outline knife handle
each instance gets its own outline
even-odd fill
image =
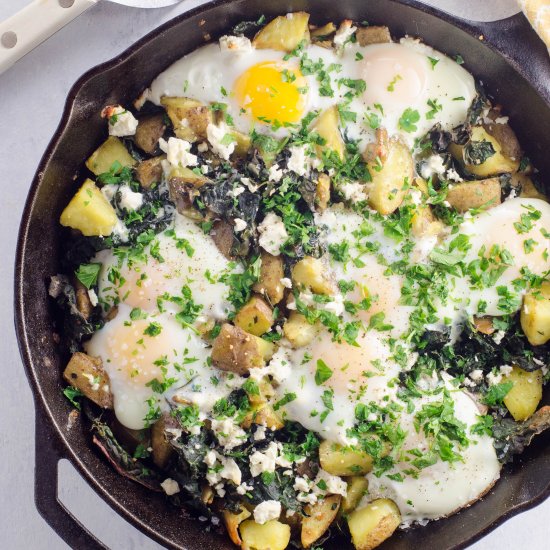
[[[0,73],[4,72],[18,60],[55,33],[87,9],[95,4],[98,0],[35,0],[11,17],[0,23]]]

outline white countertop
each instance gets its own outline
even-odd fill
[[[14,67],[0,77],[0,209],[1,257],[5,259],[0,264],[0,302],[3,306],[0,352],[4,377],[0,386],[1,415],[0,420],[0,536],[3,548],[33,550],[67,548],[61,540],[39,516],[34,505],[34,408],[31,394],[18,352],[13,326],[13,265],[19,221],[27,193],[39,160],[59,122],[68,90],[81,74],[95,65],[115,56],[149,31],[178,14],[203,2],[199,0],[185,0],[181,5],[155,10],[133,9],[102,1],[23,59]],[[60,497],[67,507],[110,548],[128,550],[136,548],[148,550],[161,548],[113,512],[84,482],[69,463],[63,461],[60,465]],[[548,520],[550,509],[550,499],[538,507],[513,518],[471,548],[478,550],[515,550],[528,546],[530,550],[548,549]],[[0,21],[27,4],[30,0],[1,0],[0,5]],[[485,16],[495,14],[488,6],[492,4],[509,14],[513,0],[487,0],[483,3]],[[452,8],[459,5],[475,5],[478,0],[429,0],[431,4]]]

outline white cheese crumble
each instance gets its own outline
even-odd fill
[[[247,485],[246,483],[242,483],[237,487],[236,492],[240,495],[244,495],[248,492],[252,491],[254,487],[251,485]]]
[[[236,232],[240,232],[247,228],[247,222],[239,218],[235,218],[234,221],[234,229]]]
[[[211,422],[211,427],[217,438],[219,443],[226,449],[229,450],[243,443],[246,438],[246,432],[235,423],[232,418],[227,418],[223,420],[219,420],[213,419]]]
[[[261,441],[265,439],[266,437],[266,426],[262,425],[257,425],[257,427],[253,437],[254,441]]]
[[[446,179],[449,180],[457,182],[462,182],[463,180],[454,168],[449,168],[446,172]]]
[[[125,209],[131,211],[138,210],[143,204],[143,194],[138,192],[134,192],[128,185],[121,185],[118,190],[120,194],[120,206]]]
[[[244,53],[252,51],[253,47],[251,41],[246,37],[242,36],[224,35],[219,40],[220,49],[223,51],[238,52],[242,52]]]
[[[281,503],[277,501],[273,500],[270,500],[259,503],[254,510],[254,518],[255,522],[259,524],[263,524],[271,520],[278,519],[281,513]]]
[[[137,120],[131,113],[120,106],[116,106],[108,111],[109,120],[108,127],[109,135],[119,137],[135,135],[138,124]]]
[[[502,365],[499,370],[501,375],[503,376],[507,376],[511,374],[513,370],[513,367],[509,365]]]
[[[291,373],[290,361],[289,360],[288,353],[283,347],[279,347],[271,359],[268,365],[264,367],[251,369],[250,372],[250,377],[256,380],[261,380],[264,376],[271,375],[276,383],[279,384],[288,378]]]
[[[184,167],[197,165],[197,156],[191,153],[190,152],[191,145],[188,141],[173,137],[170,137],[167,142],[164,138],[159,138],[159,146],[161,150],[167,154],[167,160],[171,165]]]
[[[266,251],[275,256],[280,255],[280,247],[285,243],[288,238],[288,234],[281,218],[276,214],[270,211],[258,227],[259,235],[259,245]]]
[[[311,164],[312,160],[308,153],[307,147],[304,144],[299,146],[293,146],[289,148],[291,155],[288,161],[287,165],[288,169],[300,176],[304,176],[309,172],[311,168]]]
[[[483,371],[480,369],[474,369],[469,375],[470,378],[475,382],[479,382],[482,380],[483,376]]]
[[[234,140],[227,142],[225,140],[226,136],[231,134],[227,125],[223,122],[218,125],[215,125],[211,123],[207,125],[207,138],[212,148],[213,152],[225,160],[229,160],[230,156],[234,152],[236,144]]]
[[[425,179],[429,179],[433,174],[441,175],[445,173],[446,169],[442,157],[438,155],[432,155],[421,165],[421,176]]]
[[[292,288],[292,282],[290,278],[281,278],[280,281],[281,285],[284,287],[289,289]]]
[[[112,234],[119,237],[119,239],[123,242],[127,242],[129,237],[128,229],[124,223],[119,219],[118,219],[112,231]]]
[[[320,494],[339,494],[345,497],[347,494],[347,484],[341,477],[330,474],[324,470],[320,469],[314,482],[314,490]],[[322,481],[326,485],[326,489],[321,489],[319,486],[320,481],[323,487]]]
[[[497,345],[501,343],[501,342],[505,336],[505,334],[506,334],[504,330],[499,330],[492,336],[493,340]]]
[[[355,32],[356,32],[357,28],[353,26],[351,20],[344,20],[341,24],[334,37],[334,45],[338,48],[343,48]]]
[[[178,482],[170,478],[167,478],[160,484],[166,494],[166,495],[170,496],[176,494],[180,492],[180,488]]]
[[[279,166],[278,164],[273,164],[269,169],[269,180],[274,182],[276,183],[280,181],[283,175],[283,171]]]
[[[489,385],[495,385],[500,383],[502,379],[502,374],[499,373],[495,374],[491,372],[486,375],[486,381],[487,381]]]
[[[95,308],[98,304],[98,297],[94,289],[88,289],[88,296],[90,300],[91,305]]]
[[[352,202],[361,202],[366,200],[365,185],[358,182],[349,182],[339,187],[339,191],[344,195],[345,200]]]
[[[278,455],[278,445],[272,441],[264,452],[256,451],[249,457],[250,471],[252,477],[256,477],[264,472],[269,472],[271,473],[275,471],[277,455]]]

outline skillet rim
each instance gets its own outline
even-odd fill
[[[158,38],[166,31],[210,10],[241,2],[245,0],[212,0],[185,12],[156,27],[116,56],[89,69],[71,87],[66,99],[59,123],[39,163],[29,189],[18,233],[15,262],[14,293],[14,317],[16,337],[25,372],[31,386],[37,421],[40,414],[47,416],[39,421],[46,424],[62,448],[57,458],[67,458],[94,490],[108,505],[132,525],[157,542],[175,548],[173,541],[165,537],[151,525],[144,522],[130,511],[115,497],[108,493],[107,489],[86,466],[79,456],[80,448],[71,446],[63,432],[59,430],[49,400],[40,386],[35,372],[36,364],[32,357],[34,347],[29,340],[27,322],[25,314],[24,281],[23,275],[32,210],[43,180],[43,176],[51,161],[53,155],[71,121],[71,114],[77,105],[78,95],[89,82],[101,74],[123,64],[143,47]],[[489,524],[460,543],[450,546],[447,550],[457,550],[466,547],[479,540],[512,517],[536,506],[550,497],[550,483],[533,498],[512,506]],[[414,0],[389,0],[395,4],[407,6],[438,18],[475,38],[488,26],[482,23],[473,23]],[[491,49],[517,72],[550,109],[550,89],[544,89],[532,81],[524,67],[487,38],[482,45]],[[515,15],[502,21],[509,21],[519,16]]]

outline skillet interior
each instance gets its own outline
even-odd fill
[[[64,454],[80,469],[97,492],[117,511],[159,542],[175,548],[212,549],[233,548],[223,535],[206,533],[203,525],[185,518],[164,499],[117,475],[105,461],[99,458],[79,423],[69,430],[66,417],[71,409],[59,390],[65,358],[60,356],[52,331],[52,314],[46,291],[46,278],[58,271],[59,214],[77,188],[73,180],[82,163],[104,138],[105,127],[98,113],[108,103],[128,104],[162,69],[210,38],[215,39],[243,19],[256,19],[262,14],[268,16],[302,9],[311,12],[313,22],[350,18],[375,24],[387,24],[396,36],[407,34],[422,36],[427,43],[448,54],[460,53],[466,59],[466,68],[485,83],[487,90],[503,105],[528,155],[550,183],[550,157],[544,149],[550,147],[550,90],[544,88],[544,78],[550,79],[550,66],[546,66],[546,73],[535,77],[536,59],[522,68],[520,58],[510,62],[478,39],[479,30],[445,15],[435,16],[435,11],[406,0],[380,0],[375,3],[353,0],[337,3],[332,0],[239,0],[216,2],[183,15],[155,31],[117,58],[92,70],[79,80],[70,93],[62,122],[42,161],[34,181],[22,221],[16,269],[15,310],[19,343],[29,378],[33,386],[39,412],[58,434]],[[393,537],[381,547],[403,550],[424,546],[441,549],[462,547],[496,526],[507,517],[545,498],[550,492],[550,452],[545,446],[547,435],[533,445],[512,468],[506,470],[501,480],[483,501],[446,520],[434,523],[427,529],[417,528]],[[505,22],[510,36],[529,42],[525,50],[544,54],[544,49],[531,32],[522,37],[517,28],[526,28],[520,16]],[[498,43],[503,37],[495,34],[493,43]],[[532,86],[520,74],[530,76]]]

